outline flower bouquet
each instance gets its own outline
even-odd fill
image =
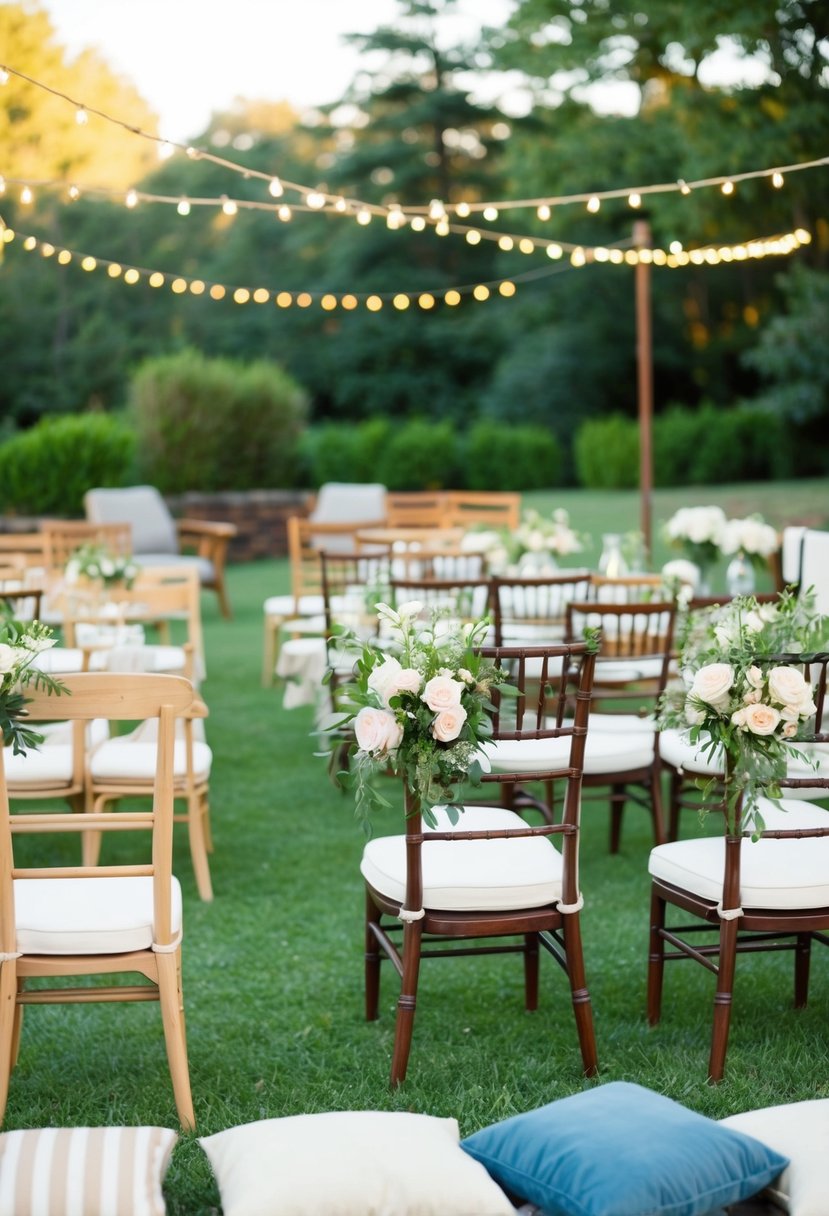
[[[807,662],[808,653],[826,647],[829,636],[829,619],[816,615],[809,600],[798,601],[785,591],[776,602],[762,605],[752,596],[739,596],[723,606],[690,614],[680,635],[680,666],[683,685],[667,690],[660,711],[660,726],[681,728],[708,758],[714,758],[721,747],[725,758],[725,804],[729,830],[734,830],[740,798],[744,821],[758,832],[764,827],[757,808],[760,792],[773,799],[780,798],[779,781],[786,776],[787,762],[793,754],[805,759],[796,744],[816,710],[811,687],[799,668]],[[703,786],[703,810],[718,783],[714,779]]]
[[[765,567],[768,558],[778,550],[780,541],[777,531],[770,525],[766,524],[760,515],[754,515],[741,519],[735,518],[726,521],[721,538],[721,552],[726,555],[743,554],[758,569]]]
[[[717,505],[680,508],[665,525],[665,537],[669,544],[700,568],[703,582],[705,570],[720,557],[723,534],[726,523],[725,512]]]
[[[105,588],[120,585],[131,588],[138,573],[139,567],[132,557],[109,552],[103,545],[87,544],[76,550],[67,563],[64,573],[65,582],[70,585],[76,584],[81,579],[101,583]]]
[[[490,627],[487,618],[465,625],[436,610],[426,623],[421,619],[422,603],[413,600],[395,609],[382,602],[376,605],[379,622],[387,636],[384,640],[361,643],[352,635],[340,633],[339,645],[359,650],[352,680],[339,690],[352,709],[336,726],[351,725],[355,739],[349,772],[340,776],[345,785],[353,785],[357,815],[367,827],[371,810],[390,805],[371,783],[376,774],[390,771],[403,777],[409,789],[417,796],[425,822],[435,827],[434,805],[447,805],[452,823],[457,821],[456,785],[462,781],[479,782],[482,769],[479,748],[492,734],[490,691],[497,685],[501,692],[511,691],[505,672],[476,653]]]
[[[40,622],[19,622],[7,611],[0,610],[0,726],[4,746],[12,745],[13,754],[24,754],[28,749],[38,747],[44,736],[24,724],[26,699],[22,690],[29,685],[59,695],[65,687],[51,676],[32,666],[38,654],[56,644],[51,628]]]
[[[524,510],[519,527],[514,531],[488,532],[485,550],[490,568],[494,573],[500,573],[510,567],[529,568],[526,572],[555,567],[555,558],[568,556],[582,551],[589,538],[578,533],[571,526],[568,512],[564,508],[553,511],[548,517],[533,509]]]

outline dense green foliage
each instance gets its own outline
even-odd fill
[[[29,430],[13,436],[0,446],[0,511],[11,514],[52,515],[63,517],[83,515],[83,496],[87,489],[97,486],[115,486],[128,484],[133,474],[135,440],[133,431],[121,418],[111,415],[90,413],[60,417],[45,417]]]
[[[138,440],[141,477],[164,492],[237,490],[296,485],[298,443],[306,415],[306,398],[297,383],[278,366],[261,361],[247,363],[225,359],[209,359],[192,349],[147,361],[138,368],[131,387],[131,400]]]
[[[480,416],[551,427],[567,456],[575,431],[587,419],[609,413],[635,416],[636,378],[633,272],[628,265],[552,263],[540,252],[530,257],[486,239],[472,246],[459,234],[389,230],[380,216],[360,227],[348,201],[345,214],[309,211],[289,192],[283,202],[300,204],[289,223],[252,209],[227,218],[217,207],[196,207],[183,219],[169,206],[125,207],[88,196],[69,208],[58,194],[42,191],[31,209],[4,198],[3,218],[21,232],[100,257],[228,285],[314,295],[309,308],[247,303],[147,288],[146,276],[134,286],[24,251],[18,238],[7,247],[0,293],[0,327],[6,340],[0,409],[22,427],[43,413],[122,404],[136,364],[189,346],[222,358],[277,362],[308,391],[313,422],[394,417],[452,419],[467,428]],[[401,0],[394,24],[356,38],[369,64],[340,103],[300,119],[283,105],[243,104],[213,120],[194,142],[207,148],[227,147],[241,164],[381,206],[560,196],[751,171],[823,157],[827,142],[825,7],[813,0],[787,0],[774,8],[747,0],[724,7],[715,0],[685,7],[654,0],[643,14],[616,0],[516,0],[512,22],[473,45],[446,45],[436,20],[453,10],[451,0]],[[829,181],[820,169],[787,175],[780,190],[765,176],[740,182],[730,199],[713,189],[647,195],[654,244],[719,245],[803,227],[815,237],[791,262],[772,259],[652,270],[656,411],[671,403],[724,406],[755,395],[766,377],[778,405],[801,428],[828,413],[822,329]],[[537,219],[534,209],[505,209],[491,222],[474,213],[464,225],[591,246],[627,244],[637,214],[621,197],[588,214],[581,204],[554,206],[551,219]],[[273,202],[261,180],[233,175],[203,160],[175,157],[135,184],[163,195]],[[515,297],[399,311],[389,303],[394,292],[440,291],[514,279]],[[531,105],[525,117],[513,118],[470,88],[476,72],[488,73],[487,96],[522,84]],[[381,312],[319,309],[322,292],[380,293],[387,300]],[[589,105],[596,82],[625,89],[636,113],[597,114]],[[744,78],[718,84],[715,52],[724,46]],[[18,32],[9,51],[31,56],[37,76],[37,50]]]

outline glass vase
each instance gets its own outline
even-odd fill
[[[731,596],[752,594],[755,589],[755,572],[752,564],[742,551],[738,551],[731,560],[726,571],[726,583],[728,592]]]
[[[617,578],[628,574],[628,567],[622,552],[621,541],[621,534],[609,533],[603,535],[603,546],[598,568],[600,574],[610,578]]]

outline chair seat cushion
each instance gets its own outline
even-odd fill
[[[817,838],[743,840],[741,850],[741,905],[745,908],[788,910],[829,907],[829,836]],[[655,847],[650,854],[649,871],[653,877],[714,902],[721,900],[724,868],[724,837],[719,835],[697,839],[677,841]],[[829,811],[794,800],[783,800],[782,811],[766,799],[760,799],[760,813],[768,830],[786,830],[829,826]]]
[[[47,783],[69,783],[72,778],[72,724],[68,722],[38,724],[37,729],[44,737],[43,743],[37,748],[20,755],[14,755],[10,746],[4,749],[3,757],[6,780],[9,786],[19,788]],[[105,719],[95,719],[87,725],[87,740],[90,745],[96,745],[108,739],[109,725]]]
[[[654,754],[653,732],[639,729],[628,734],[611,731],[588,731],[585,749],[584,774],[593,776],[606,773],[611,774],[638,771],[652,763]],[[542,740],[500,740],[482,745],[490,760],[494,772],[539,772],[568,766],[570,747],[570,737]]]
[[[122,736],[107,740],[91,755],[90,768],[93,780],[152,780],[155,774],[157,749],[155,743]],[[195,739],[193,745],[194,775],[197,779],[205,779],[209,776],[212,763],[212,751],[207,743]],[[174,747],[174,774],[178,779],[187,775],[186,745],[183,740],[176,740]]]
[[[32,663],[32,667],[44,672],[52,674],[73,674],[83,671],[84,653],[79,647],[54,647],[54,648],[40,652]]]
[[[206,584],[215,581],[216,574],[214,564],[208,559],[194,554],[182,554],[177,551],[168,553],[156,552],[135,552],[135,560],[143,567],[150,567],[174,565],[195,567],[198,571],[200,582]]]
[[[65,955],[122,953],[149,948],[154,940],[153,881],[151,877],[124,877],[32,879],[14,879],[14,893],[18,949],[25,954]],[[179,882],[172,878],[172,929],[174,936],[182,930],[182,903]]]
[[[270,597],[264,601],[263,611],[265,615],[281,618],[288,618],[297,615],[301,616],[320,615],[324,614],[324,600],[322,595],[301,595],[298,600],[291,594]]]
[[[704,740],[710,737],[705,733],[695,745],[691,743],[686,731],[671,729],[661,731],[659,742],[660,756],[664,763],[676,769],[687,770],[695,775],[718,776],[724,772],[723,752],[720,746],[710,755],[704,748]],[[808,743],[794,744],[807,760],[792,754],[787,765],[787,777],[796,779],[819,778],[823,780],[829,772],[829,749],[825,745]],[[786,791],[786,799],[825,798],[828,792],[825,787],[815,786]],[[595,720],[591,715],[591,729]]]
[[[423,843],[422,854],[424,907],[445,910],[507,910],[545,906],[561,899],[562,857],[547,837],[464,841],[436,841]],[[360,870],[370,886],[389,899],[402,904],[405,898],[406,878],[405,836],[375,838],[366,844]],[[444,808],[435,808],[440,831],[521,828],[529,826],[517,814],[501,808],[467,806],[453,829]]]

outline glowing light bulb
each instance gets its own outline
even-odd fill
[[[322,192],[316,191],[311,191],[306,195],[305,200],[306,204],[310,209],[317,210],[324,208],[326,201],[326,196]]]
[[[372,216],[370,211],[365,208],[361,208],[356,215],[356,222],[362,226],[365,226],[371,223]]]
[[[510,281],[505,281],[500,284],[498,289],[500,295],[506,298],[510,298],[515,295],[516,287],[514,283]]]
[[[784,184],[784,179],[783,174],[776,170],[772,175],[772,184],[776,189],[780,189]]]
[[[160,272],[156,271],[151,274],[148,281],[151,287],[156,288],[163,286],[165,279],[164,275]]]
[[[125,203],[126,207],[132,209],[136,207],[139,200],[137,191],[134,188],[127,191],[125,198]]]
[[[498,247],[503,251],[511,251],[514,247],[514,241],[512,237],[508,235],[502,235],[498,241]]]
[[[182,198],[177,205],[177,211],[179,215],[186,216],[190,214],[191,208],[190,202],[186,198]]]
[[[681,252],[683,248],[682,242],[675,240],[669,244],[669,251],[674,254],[677,254]]]
[[[439,236],[443,237],[449,234],[449,224],[448,219],[445,217],[439,220],[435,226],[435,233]]]
[[[226,196],[222,196],[222,212],[228,216],[234,216],[238,210],[236,202]]]
[[[27,185],[22,188],[20,195],[20,202],[24,205],[30,205],[33,201],[34,196],[30,187]]]
[[[570,259],[571,263],[574,267],[583,267],[586,263],[586,259],[584,251],[581,247],[577,247],[572,251]]]
[[[290,206],[284,205],[279,207],[277,214],[278,218],[283,222],[289,222],[292,218],[292,212]]]
[[[346,199],[342,197],[338,197],[334,203],[334,209],[339,213],[345,213],[348,209],[348,204]]]
[[[429,206],[428,216],[431,220],[436,221],[442,218],[446,213],[445,205],[441,199],[432,199]]]
[[[534,252],[535,248],[534,242],[530,239],[525,237],[519,240],[518,247],[520,252],[526,255]]]
[[[0,196],[5,195],[6,186],[6,182],[4,177],[0,174]]]
[[[586,205],[587,210],[591,213],[596,213],[600,210],[601,202],[598,196],[592,196],[588,201]]]
[[[735,189],[733,181],[727,180],[722,183],[721,187],[721,191],[723,195],[729,196],[733,194]]]
[[[498,209],[491,205],[484,208],[483,213],[483,218],[489,222],[493,222],[497,220],[499,215]]]
[[[679,189],[682,194],[688,196],[691,192],[691,188],[684,179],[678,179],[678,185]]]
[[[411,218],[410,225],[412,230],[420,232],[425,230],[427,222],[425,218],[421,215],[416,215]]]
[[[5,69],[0,69],[0,86],[4,85],[8,82],[9,78],[9,72]]]
[[[281,182],[278,177],[273,177],[270,181],[268,187],[269,194],[274,198],[279,198],[285,193]]]
[[[68,190],[68,196],[71,201],[77,201],[80,197],[80,190],[77,185],[72,184]]]
[[[481,284],[475,286],[472,293],[474,298],[479,301],[484,301],[490,297],[490,289],[485,285]]]
[[[468,203],[464,201],[462,201],[457,204],[455,209],[456,215],[460,218],[467,218],[470,214],[471,209]]]
[[[431,310],[435,305],[435,297],[430,293],[422,293],[418,298],[418,303],[421,308],[425,310]]]
[[[545,221],[550,219],[552,212],[551,207],[545,203],[538,206],[536,214],[539,220]]]
[[[158,152],[159,159],[166,160],[170,158],[174,153],[175,149],[173,144],[166,140],[159,143]]]
[[[87,125],[89,120],[88,114],[85,108],[79,107],[76,112],[75,119],[77,125],[82,126]]]
[[[628,203],[631,208],[639,208],[642,202],[641,195],[637,192],[632,192],[628,198]]]
[[[466,233],[465,238],[470,245],[476,245],[480,243],[481,239],[481,234],[478,230],[472,229]]]
[[[555,243],[551,243],[546,248],[546,253],[549,258],[555,260],[562,258],[563,250],[561,246]]]
[[[124,280],[127,284],[132,285],[136,283],[140,280],[140,273],[136,268],[131,267],[124,273]]]
[[[445,293],[444,302],[451,307],[457,306],[461,301],[461,295],[456,289],[450,289]]]

